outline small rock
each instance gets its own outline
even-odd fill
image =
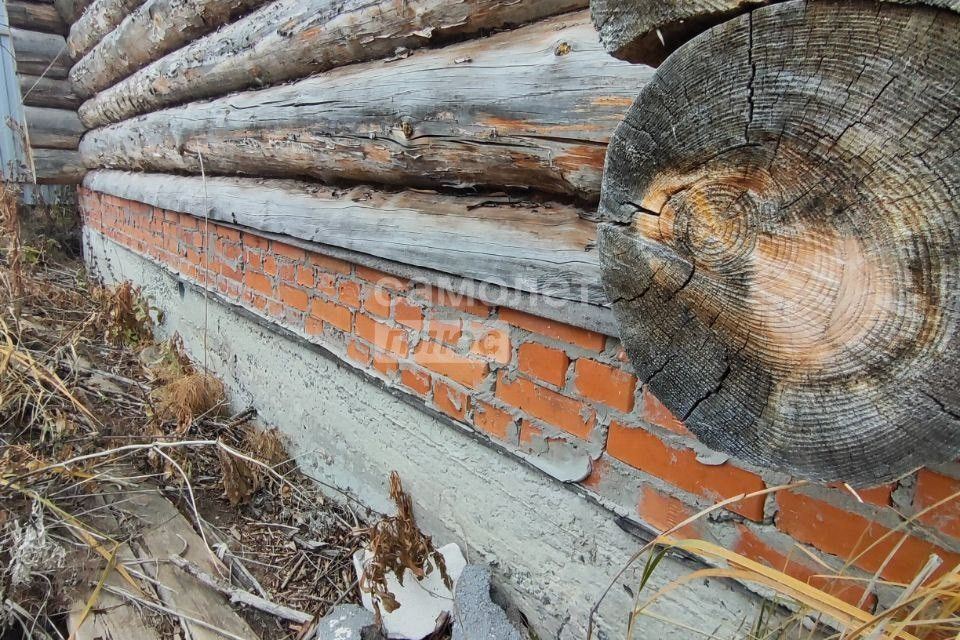
[[[338,605],[326,616],[319,620],[315,636],[316,640],[375,640],[382,637],[375,624],[374,615],[366,609],[357,605],[351,604],[347,605]]]
[[[489,569],[482,566],[468,565],[463,571],[456,585],[453,608],[453,640],[527,640],[527,633],[521,633],[511,622],[506,612],[491,599],[491,575]]]

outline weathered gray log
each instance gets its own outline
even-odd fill
[[[77,93],[86,98],[126,77],[141,68],[203,35],[212,31],[267,0],[146,0],[75,64],[69,75]]]
[[[82,14],[87,7],[91,4],[92,0],[54,0],[54,5],[61,16],[68,25],[76,21]]]
[[[62,35],[51,34],[12,28],[11,33],[18,73],[60,79],[66,79],[70,66],[70,61],[66,53],[66,41]]]
[[[112,31],[136,8],[142,4],[144,0],[94,0],[90,6],[76,22],[70,27],[67,42],[68,53],[72,59],[79,60],[85,55],[108,34]]]
[[[160,60],[94,97],[81,107],[81,119],[90,129],[134,115],[205,97],[215,97],[235,90],[273,84],[323,71],[339,66],[392,56],[398,48],[411,49],[444,40],[520,24],[587,6],[587,0],[525,0],[517,3],[500,0],[408,0],[404,3],[393,0],[278,0],[248,16]]]
[[[94,170],[84,181],[86,188],[164,208],[306,240],[330,245],[518,290],[590,304],[604,304],[605,297],[600,284],[599,263],[594,245],[596,226],[579,218],[576,208],[566,205],[509,204],[506,199],[452,196],[406,191],[392,194],[365,187],[335,189],[297,181],[212,177],[193,177]]]
[[[48,149],[39,149],[31,149],[31,154],[36,174],[36,182],[40,184],[80,184],[86,171],[82,164],[79,152],[74,150]]]
[[[80,103],[79,97],[74,94],[68,80],[59,80],[51,78],[31,75],[19,74],[18,78],[24,105],[32,106],[62,108],[76,110]]]
[[[590,0],[591,12],[602,43],[609,53],[620,59],[652,65],[658,65],[676,48],[707,29],[759,6],[784,1],[780,0]],[[960,0],[882,0],[907,5],[924,5],[960,11]]]
[[[652,392],[709,446],[754,463],[814,479],[869,484],[888,480],[921,465],[955,460],[960,450],[960,246],[956,232],[960,224],[960,15],[944,10],[824,0],[771,5],[717,26],[677,50],[658,70],[611,139],[600,210],[599,242],[604,281],[635,371]]]
[[[77,149],[84,129],[75,112],[71,110],[26,106],[24,109],[30,145],[34,148],[69,149]]]
[[[24,0],[7,0],[6,5],[8,18],[10,26],[29,30],[53,33],[63,35],[66,30],[65,23],[53,5],[49,4],[41,4]]]
[[[375,62],[343,68],[291,84],[155,112],[90,132],[80,147],[87,166],[166,172],[200,172],[200,155],[207,173],[316,178],[326,181],[380,182],[405,186],[471,188],[476,186],[525,188],[568,195],[595,202],[599,196],[606,142],[638,90],[653,73],[650,68],[614,60],[600,48],[586,12],[546,20],[511,32],[436,50],[422,51],[392,63]]]

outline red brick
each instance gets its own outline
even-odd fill
[[[402,330],[377,321],[364,314],[357,314],[356,325],[356,331],[359,336],[382,349],[396,354],[402,357],[406,356],[408,352],[408,341],[406,332]]]
[[[313,289],[316,285],[316,277],[313,268],[308,266],[301,266],[297,269],[296,282],[298,285],[308,289]]]
[[[678,434],[692,437],[693,435],[653,394],[645,385],[642,390],[642,401],[641,418],[645,421],[664,428]]]
[[[351,273],[352,269],[350,263],[334,258],[313,253],[308,254],[307,263],[312,265],[319,269],[328,273],[347,275]]]
[[[309,304],[309,296],[305,291],[282,283],[279,288],[279,296],[282,301],[289,306],[302,311],[307,311]]]
[[[742,525],[736,525],[739,535],[732,550],[739,554],[783,573],[843,600],[849,604],[857,606],[863,596],[865,589],[853,581],[842,579],[833,579],[826,576],[826,568],[808,561],[801,551],[795,550],[788,556],[763,540],[750,529]],[[864,602],[864,609],[871,611],[876,602],[876,597],[871,594]]]
[[[371,358],[370,348],[356,340],[350,340],[347,345],[346,353],[349,358],[364,365],[369,365]]]
[[[407,367],[403,367],[400,372],[401,381],[403,385],[420,395],[424,396],[430,391],[430,375]]]
[[[522,378],[517,378],[514,382],[510,382],[502,371],[497,380],[496,394],[501,400],[541,420],[583,439],[588,439],[596,422],[596,417],[593,409],[587,409],[579,402]]]
[[[240,283],[243,279],[243,272],[235,269],[226,263],[220,263],[218,266],[218,272],[220,275]]]
[[[424,314],[422,308],[409,302],[402,298],[398,298],[394,305],[394,318],[397,323],[404,325],[418,331],[422,329],[424,322]]]
[[[399,370],[399,361],[394,357],[378,351],[374,353],[373,360],[373,367],[386,376],[391,376]]]
[[[270,254],[266,254],[263,258],[263,271],[267,274],[273,276],[277,275],[278,271],[278,264],[274,256]]]
[[[415,349],[414,360],[420,365],[469,387],[476,388],[482,383],[488,373],[488,364],[462,355],[439,343],[427,341],[421,341]]]
[[[218,247],[220,256],[227,260],[237,260],[242,254],[242,250],[238,245],[228,244],[222,244]]]
[[[856,500],[858,496],[863,503],[884,507],[892,506],[892,493],[895,488],[895,483],[866,488],[853,488],[851,493],[851,488],[842,483],[832,483],[827,486],[835,489]]]
[[[600,352],[605,348],[606,339],[604,335],[570,325],[532,315],[509,308],[500,308],[499,317],[510,324],[532,332],[593,351]]]
[[[244,276],[244,282],[246,286],[254,290],[269,296],[272,295],[273,286],[271,280],[263,275],[253,272],[247,271]]]
[[[431,318],[428,322],[428,335],[433,340],[453,345],[457,344],[462,335],[462,328],[460,320],[446,321],[435,318]]]
[[[390,317],[391,302],[392,298],[388,292],[381,288],[366,286],[364,289],[364,308],[367,312],[385,319]]]
[[[521,371],[546,382],[562,387],[565,383],[567,370],[570,362],[569,358],[564,351],[552,348],[533,342],[527,342],[520,345],[518,349],[518,366]]]
[[[490,311],[490,307],[481,301],[462,294],[435,287],[425,287],[424,292],[432,303],[437,306],[441,306],[456,309],[469,314],[485,317],[489,315]]]
[[[596,491],[600,489],[603,478],[605,477],[610,467],[609,461],[605,458],[601,458],[593,461],[591,471],[587,478],[580,482],[581,485],[591,490]]]
[[[335,327],[344,331],[351,331],[351,325],[352,313],[348,308],[338,304],[315,298],[312,302],[311,309],[311,314],[323,320],[327,323]]]
[[[543,437],[543,430],[536,426],[530,420],[522,419],[519,434],[519,443],[526,445],[530,445],[537,439]]]
[[[269,250],[269,240],[260,236],[254,235],[245,232],[241,234],[241,241],[245,247],[260,250]]]
[[[508,364],[511,359],[511,345],[509,335],[506,331],[475,324],[473,330],[476,337],[470,352],[502,364]]]
[[[637,512],[641,519],[660,533],[666,532],[697,514],[699,510],[694,509],[679,499],[661,492],[648,485],[644,485],[641,489]],[[676,538],[706,538],[705,532],[699,521],[695,521],[670,534]]]
[[[481,429],[490,435],[502,440],[508,440],[512,435],[511,431],[516,422],[515,418],[508,413],[497,408],[485,402],[475,401],[473,421],[474,425]]]
[[[615,421],[610,424],[607,446],[607,452],[614,457],[652,475],[656,476],[682,489],[715,501],[719,501],[742,494],[763,490],[766,486],[759,476],[727,463],[720,465],[706,465],[699,462],[695,451],[687,448],[677,449],[669,446],[657,437],[641,428],[632,428]],[[727,509],[756,521],[763,520],[764,496],[758,496],[729,505]]]
[[[916,484],[914,502],[915,509],[919,511],[945,500],[943,504],[918,517],[919,521],[932,526],[944,533],[960,539],[960,498],[952,497],[960,492],[960,481],[927,469],[921,469],[916,476]]]
[[[302,249],[288,244],[274,241],[272,244],[272,250],[275,254],[296,262],[304,260],[305,256],[305,251]]]
[[[350,280],[345,280],[340,283],[338,289],[338,295],[339,299],[342,303],[355,309],[360,308],[360,286],[357,282]]]
[[[368,267],[357,265],[356,270],[356,275],[366,281],[389,289],[401,292],[409,290],[412,285],[410,281],[406,279],[396,277],[391,275]]]
[[[308,335],[321,335],[323,332],[323,322],[319,319],[312,316],[307,316],[305,319],[305,330]]]
[[[467,395],[453,388],[439,380],[434,380],[433,385],[433,396],[434,402],[440,410],[449,416],[459,421],[464,421],[469,405],[469,399]]]
[[[337,298],[337,291],[336,276],[327,272],[323,272],[318,274],[317,280],[314,289],[331,298]]]
[[[575,386],[581,395],[623,412],[630,412],[633,408],[637,380],[635,376],[608,365],[584,358],[579,358],[575,365]]]
[[[820,550],[838,556],[871,573],[879,572],[881,578],[908,584],[927,561],[930,554],[936,553],[945,561],[935,576],[960,564],[960,555],[939,548],[927,541],[908,535],[895,553],[890,555],[905,535],[901,530],[889,535],[889,529],[858,514],[847,511],[825,501],[795,492],[782,491],[777,494],[779,510],[775,520],[777,528],[801,542],[808,543]]]

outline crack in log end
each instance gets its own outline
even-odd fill
[[[960,98],[955,89],[960,70],[960,16],[947,11],[824,0],[816,3],[788,2],[760,8],[705,33],[677,50],[658,70],[611,139],[601,193],[599,247],[604,284],[637,376],[709,446],[747,461],[811,479],[868,484],[888,480],[923,463],[953,460],[960,452],[958,417],[946,407],[960,407],[960,253],[953,231],[960,221],[959,131],[943,124],[958,121]]]

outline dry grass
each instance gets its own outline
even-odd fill
[[[369,540],[368,547],[373,557],[364,567],[364,576],[359,587],[373,596],[377,616],[381,616],[380,605],[388,612],[396,610],[400,605],[387,587],[387,575],[392,573],[399,583],[403,584],[404,574],[408,569],[419,581],[436,568],[440,571],[444,584],[450,589],[454,588],[443,557],[435,548],[430,537],[423,534],[416,525],[410,496],[404,492],[398,473],[394,472],[390,476],[391,496],[397,508],[396,515],[384,518],[369,528],[358,530],[357,534]]]
[[[117,562],[119,543],[92,524],[104,508],[91,501],[94,496],[120,496],[130,482],[123,473],[153,479],[163,487],[244,587],[290,607],[322,615],[333,603],[357,601],[351,558],[360,543],[352,531],[363,524],[355,510],[327,501],[289,460],[277,431],[258,427],[252,410],[226,418],[223,385],[191,364],[177,340],[154,344],[152,328],[158,313],[129,282],[103,289],[89,282],[78,264],[55,264],[45,251],[23,251],[19,237],[13,243],[8,214],[0,212],[0,296],[23,304],[0,306],[0,634],[17,626],[29,637],[65,637],[65,611],[73,593],[87,593],[86,613],[95,610],[105,577],[116,571],[128,584],[125,591],[150,599],[156,588],[139,578],[141,567]],[[294,638],[301,630],[276,620],[254,620],[266,638]],[[176,616],[159,615],[163,633],[178,633]]]
[[[727,579],[753,586],[769,594],[760,606],[753,620],[743,622],[743,631],[731,637],[723,636],[723,640],[936,640],[960,637],[960,567],[948,567],[947,572],[937,573],[942,562],[934,555],[909,584],[890,582],[878,576],[862,577],[849,575],[849,568],[858,558],[908,529],[914,521],[928,512],[960,498],[960,493],[950,496],[903,520],[901,524],[867,546],[839,570],[820,562],[824,573],[810,577],[824,584],[858,583],[868,590],[882,586],[899,594],[893,602],[875,612],[868,612],[804,581],[710,542],[695,539],[679,540],[672,537],[680,530],[734,501],[797,487],[803,482],[726,500],[685,520],[645,545],[631,560],[646,559],[630,616],[627,638],[642,637],[643,619],[649,618],[675,625],[679,631],[693,637],[722,638],[654,613],[659,600],[697,581]],[[650,582],[662,560],[676,551],[701,557],[709,566],[689,573],[650,594]],[[900,545],[894,545],[883,567],[900,549]]]

